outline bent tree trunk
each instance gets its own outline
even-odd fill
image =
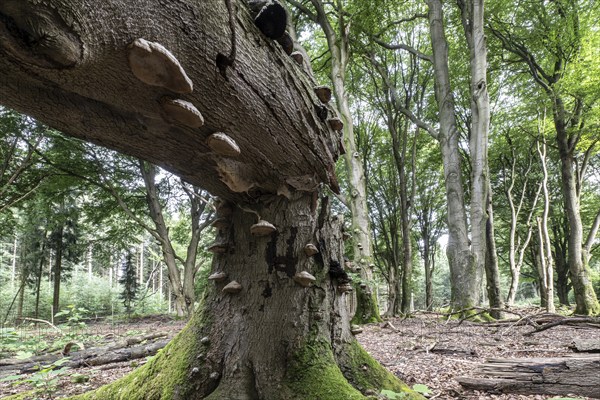
[[[209,285],[201,306],[185,329],[160,354],[131,375],[114,384],[78,397],[88,399],[324,399],[363,399],[369,390],[410,391],[409,398],[419,398],[364,352],[352,336],[343,302],[346,290],[339,222],[330,217],[327,203],[318,206],[317,188],[323,183],[339,192],[334,172],[338,138],[314,106],[321,105],[302,69],[265,35],[273,36],[285,22],[264,19],[282,15],[276,10],[259,15],[256,26],[244,2],[235,1],[126,1],[58,0],[38,1],[2,0],[0,7],[0,103],[31,115],[68,134],[112,148],[160,165],[222,198],[220,234],[211,249],[217,253],[213,262],[214,271],[227,274],[226,280]],[[265,236],[252,236],[251,229],[258,217],[272,223],[278,230]],[[316,278],[313,286],[304,287],[292,278],[304,270]],[[308,258],[305,245],[312,243],[320,252]],[[231,294],[232,280],[240,283],[239,291]]]

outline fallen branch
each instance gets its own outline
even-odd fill
[[[58,332],[62,334],[62,330],[50,322],[45,320],[33,318],[25,317],[24,318],[20,318],[24,321],[29,321],[41,323],[44,323],[48,325],[54,329]]]
[[[140,343],[167,336],[167,333],[154,333],[130,338],[101,347],[87,349],[72,353],[70,360],[62,365],[75,368],[87,365],[100,365],[113,362],[125,361],[152,355],[167,344],[170,339],[148,343],[138,346],[133,346]],[[62,351],[56,353],[43,355],[23,360],[14,359],[0,360],[0,378],[13,374],[18,374],[32,372],[41,365],[51,364],[64,357]]]

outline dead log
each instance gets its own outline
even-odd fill
[[[539,394],[556,395],[573,395],[600,398],[600,357],[596,356],[579,357],[525,359],[491,359],[481,365],[478,373],[492,378],[477,378],[461,377],[456,380],[466,389],[487,391],[493,393]]]
[[[146,343],[138,346],[132,346],[132,344],[137,344],[149,339],[143,338],[157,338],[166,336],[166,333],[155,333],[135,338],[131,338],[106,346],[88,349],[73,353],[68,361],[62,365],[63,367],[78,368],[86,366],[95,366],[132,360],[154,355],[170,341],[169,339]],[[49,365],[64,357],[61,352],[52,354],[48,354],[23,360],[4,360],[0,362],[0,379],[10,375],[22,374],[36,371],[40,365]]]
[[[600,339],[575,339],[569,347],[579,352],[583,352],[596,353],[600,352]]]

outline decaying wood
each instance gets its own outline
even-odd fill
[[[61,365],[65,367],[76,368],[86,366],[94,366],[132,360],[154,355],[160,349],[167,345],[171,338],[138,345],[140,343],[167,336],[165,333],[154,333],[146,335],[130,338],[101,347],[93,348],[72,353],[69,361]],[[25,360],[20,360],[12,359],[0,361],[0,379],[10,375],[33,372],[41,365],[45,365],[50,364],[64,357],[63,352],[59,352],[30,358]]]
[[[600,338],[596,337],[598,338],[592,339],[578,339],[574,340],[572,344],[569,346],[579,352],[591,352],[595,353],[600,352]]]
[[[522,359],[491,359],[480,366],[479,374],[490,376],[492,378],[469,378],[465,377],[457,378],[458,382],[467,389],[488,391],[494,393],[544,394],[555,395],[571,395],[586,396],[594,398],[600,398],[600,357],[596,356],[578,357]]]

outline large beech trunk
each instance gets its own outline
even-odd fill
[[[230,222],[229,226],[220,230],[216,240],[227,248],[223,253],[214,256],[212,273],[222,272],[228,275],[224,281],[211,283],[195,316],[182,333],[159,355],[143,368],[113,385],[101,389],[85,399],[152,399],[156,398],[233,400],[258,399],[272,400],[287,399],[363,399],[365,394],[378,392],[383,387],[399,392],[406,389],[359,347],[350,330],[346,301],[348,294],[339,288],[346,280],[338,264],[342,258],[341,220],[330,216],[326,198],[317,209],[314,196],[301,195],[289,201],[275,196],[261,205],[245,205],[241,207],[231,204],[221,207]],[[256,213],[276,226],[277,230],[266,236],[251,235],[251,226],[257,222]],[[296,282],[293,276],[305,270],[317,278],[313,286],[306,287]],[[319,253],[310,257],[303,251],[308,242],[317,245]],[[229,293],[222,289],[234,281],[242,286],[238,293]],[[144,388],[144,398],[139,392],[140,387]],[[407,398],[420,398],[412,393]]]
[[[228,225],[219,232],[214,263],[214,272],[226,272],[228,281],[209,285],[201,306],[185,329],[154,359],[122,380],[79,398],[93,399],[217,399],[222,400],[277,399],[361,399],[384,388],[398,392],[409,390],[359,347],[351,333],[344,295],[338,286],[343,283],[341,232],[340,222],[330,216],[327,204],[318,207],[317,187],[322,183],[339,192],[334,172],[339,137],[328,125],[320,103],[302,69],[276,44],[258,30],[245,3],[237,1],[126,1],[58,0],[38,1],[2,0],[0,10],[0,103],[30,114],[68,134],[116,149],[161,165],[222,198],[221,217],[231,208]],[[250,229],[259,216],[276,226],[277,231],[265,237],[251,236]],[[303,287],[291,279],[300,271],[308,271],[317,279],[313,287]],[[210,142],[216,132],[225,132],[231,141],[225,149]],[[238,293],[223,292],[224,285],[235,279],[242,287]],[[309,259],[303,248],[311,242],[321,251]],[[422,398],[411,392],[407,398]],[[156,75],[166,64],[170,67]]]

